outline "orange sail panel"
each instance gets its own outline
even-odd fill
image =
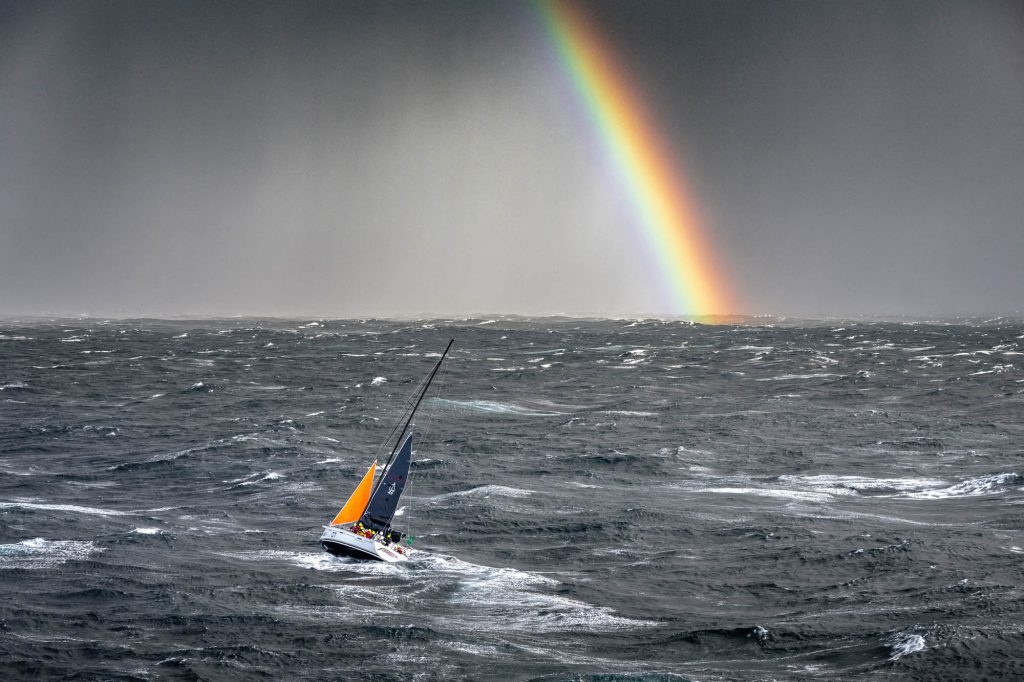
[[[361,517],[369,501],[377,462],[374,460],[370,467],[343,507],[332,521],[330,525],[337,525],[355,522]]]

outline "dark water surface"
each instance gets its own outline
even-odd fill
[[[668,322],[498,319],[423,323],[273,320],[0,322],[0,679],[511,679],[515,680],[1024,679],[1024,477],[1024,324],[1012,319],[955,323],[790,323],[707,326]],[[406,565],[356,563],[319,552],[316,538],[355,484],[449,336],[458,339],[440,387],[420,417],[413,474],[397,526],[415,535],[418,558]]]

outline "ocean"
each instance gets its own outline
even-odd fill
[[[1024,323],[1010,318],[933,321],[810,321],[763,318],[711,326],[681,321],[497,318],[456,320],[73,320],[0,322],[0,678],[7,680],[964,680],[1024,678],[1024,371]],[[456,344],[417,418],[412,475],[394,525],[413,536],[414,559],[405,564],[362,563],[325,554],[317,546],[321,528],[337,512],[450,338]]]

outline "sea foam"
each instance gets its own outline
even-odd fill
[[[58,566],[69,561],[81,560],[101,550],[91,541],[47,540],[41,537],[15,543],[0,545],[0,569],[44,569]]]
[[[908,493],[904,497],[915,499],[937,499],[970,497],[996,494],[1009,487],[1020,484],[1024,479],[1021,475],[1014,473],[1002,473],[970,479],[945,488]]]

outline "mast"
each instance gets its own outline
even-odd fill
[[[441,357],[435,365],[428,376],[422,389],[400,432],[386,463],[382,469],[382,473],[374,487],[370,497],[374,496],[383,481],[390,466],[403,441],[402,438],[406,433],[418,408],[423,400],[432,382],[451,348],[454,343],[454,337],[449,342]]]

